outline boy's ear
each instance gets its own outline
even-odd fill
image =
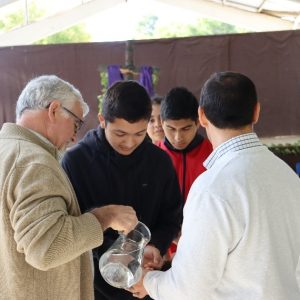
[[[260,113],[260,107],[261,109],[260,104],[258,101],[255,107],[253,117],[253,121],[252,119],[253,124],[256,124],[258,121]]]
[[[98,118],[100,125],[101,128],[105,128],[106,123],[104,118],[102,114],[100,113],[98,113]]]
[[[205,114],[203,109],[200,107],[199,106],[198,111],[199,122],[202,127],[206,128],[208,124],[208,121]]]

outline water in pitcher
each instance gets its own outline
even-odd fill
[[[118,288],[128,288],[130,287],[139,281],[142,275],[142,270],[141,266],[144,253],[144,249],[148,242],[150,241],[151,235],[150,231],[146,225],[139,221],[135,228],[126,235],[120,234],[116,241],[111,246],[100,258],[99,265],[100,272],[105,281],[111,285]]]
[[[142,274],[142,270],[138,261],[132,255],[128,254],[123,254],[114,249],[112,249],[104,254],[101,258],[99,265],[102,265],[101,260],[106,261],[106,263],[99,269],[104,279],[111,285],[117,288],[128,288],[132,286],[132,285],[140,280]]]

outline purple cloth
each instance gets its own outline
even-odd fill
[[[108,75],[108,87],[110,87],[114,82],[119,81],[124,79],[122,73],[120,71],[120,66],[118,65],[110,65],[107,67]]]
[[[153,86],[152,75],[153,71],[151,66],[142,66],[140,69],[140,81],[139,79],[140,84],[144,86],[148,93],[151,98],[154,94],[154,90]]]

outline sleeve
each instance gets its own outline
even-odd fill
[[[221,200],[211,195],[202,193],[194,189],[193,193],[187,202],[184,213],[184,220],[182,230],[182,235],[179,241],[177,251],[173,260],[171,269],[165,272],[156,271],[150,272],[144,277],[144,285],[150,296],[155,299],[168,300],[170,295],[174,295],[173,300],[186,299],[196,300],[201,299],[210,299],[214,290],[222,276],[227,260],[228,254],[238,243],[242,235],[242,227],[230,206]]]
[[[161,168],[158,172],[160,175],[158,179],[162,187],[160,198],[159,200],[160,204],[160,208],[156,224],[151,231],[152,234],[151,243],[157,247],[160,251],[163,256],[165,254],[172,241],[177,235],[181,228],[183,216],[183,200],[180,191],[180,189],[176,173],[169,157],[164,153],[166,156],[165,164],[161,164]]]
[[[47,270],[68,262],[74,259],[83,253],[101,244],[103,238],[102,227],[93,214],[87,213],[79,216],[79,210],[74,193],[68,181],[66,176],[57,172],[49,166],[37,164],[33,164],[24,168],[19,168],[15,170],[7,181],[7,185],[11,205],[10,218],[18,251],[24,253],[26,261],[35,268],[42,270]]]
[[[300,257],[299,255],[298,263],[296,269],[296,279],[298,286],[300,292]]]

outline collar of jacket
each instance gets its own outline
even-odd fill
[[[7,122],[9,123],[4,123],[2,128],[1,131],[1,137],[18,140],[19,139],[29,141],[41,147],[47,151],[58,160],[59,160],[60,156],[59,155],[59,150],[45,137],[40,134],[37,133],[32,130],[14,123],[11,123]]]
[[[203,135],[197,134],[196,135],[189,145],[184,149],[180,150],[173,147],[171,143],[170,143],[166,137],[165,136],[164,142],[165,146],[170,150],[174,151],[175,152],[187,153],[191,151],[199,145],[201,144],[204,139]]]

